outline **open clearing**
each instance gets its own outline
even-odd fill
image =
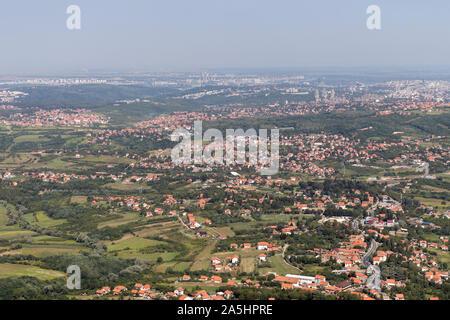
[[[151,189],[151,188],[145,185],[137,183],[133,183],[116,182],[112,183],[109,183],[104,185],[103,187],[111,188],[112,189],[122,191],[128,191],[139,190],[141,187],[143,191],[144,190]]]
[[[135,250],[142,249],[151,246],[153,246],[161,244],[165,244],[165,242],[154,240],[142,238],[133,237],[128,239],[115,241],[112,244],[108,245],[108,251],[124,250],[128,249]]]
[[[87,196],[72,196],[70,201],[72,202],[70,203],[74,203],[83,204],[87,202]]]
[[[26,276],[35,277],[42,280],[49,280],[60,277],[65,277],[65,273],[53,270],[43,269],[38,267],[26,265],[18,264],[3,263],[5,264],[0,264],[0,278],[5,278],[13,276]]]
[[[274,271],[275,272],[279,275],[290,274],[301,274],[301,272],[297,269],[289,265],[284,262],[281,254],[277,254],[269,258],[268,260],[271,266],[271,268],[259,268],[260,272],[264,274],[265,273],[270,271]]]

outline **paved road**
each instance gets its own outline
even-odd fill
[[[370,258],[374,253],[377,247],[377,245],[376,241],[372,239],[371,243],[367,252],[363,257],[362,260],[363,265],[367,268],[369,269],[370,265],[371,265],[369,261]]]
[[[381,272],[378,266],[374,266],[370,265],[373,269],[374,273],[367,279],[366,286],[370,289],[374,289],[378,291],[381,291],[381,287],[380,283],[381,277]]]
[[[366,282],[366,286],[370,289],[374,289],[378,291],[381,291],[380,280],[381,282],[381,271],[379,267],[375,265],[372,265],[369,261],[370,258],[374,253],[377,247],[377,243],[372,239],[369,249],[364,257],[363,256],[362,262],[365,267],[367,267],[367,274],[371,274],[367,280]]]

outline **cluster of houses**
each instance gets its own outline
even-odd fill
[[[204,275],[200,275],[200,276],[197,280],[201,282],[204,282],[211,281],[209,282],[214,283],[218,284],[222,283],[222,277],[221,277],[217,275],[208,276]],[[180,279],[180,281],[190,281],[192,280],[190,275],[186,274],[187,275],[183,275]],[[228,281],[225,285],[232,286],[236,286],[236,283],[232,281]],[[221,261],[223,260],[216,258],[212,258],[212,263],[214,266],[213,261],[217,263],[222,263],[217,261]],[[231,260],[231,257],[226,258]]]
[[[206,301],[211,300],[224,300],[229,299],[233,297],[233,292],[229,290],[221,291],[217,292],[213,294],[208,293],[206,290],[200,290],[190,295],[186,295],[186,294],[180,296],[178,300],[202,300]]]
[[[343,195],[333,200],[330,196],[323,194],[323,190],[316,190],[312,196],[309,190],[306,189],[295,192],[292,197],[288,197],[292,204],[291,206],[285,206],[281,213],[291,214],[300,213],[307,211],[316,211],[323,212],[329,206],[333,206],[340,209],[353,209],[359,207],[367,210],[375,204],[375,197],[368,192],[362,193],[358,190],[352,190],[351,194],[347,195]],[[266,195],[262,195],[259,197],[250,194],[243,199],[235,200],[233,195],[245,193],[245,188],[257,185],[268,186],[274,188],[281,188],[294,184],[297,178],[292,177],[288,180],[265,178],[256,179],[241,177],[234,177],[226,183],[222,183],[216,187],[223,188],[225,192],[230,194],[224,200],[225,206],[232,205],[234,208],[236,204],[241,205],[252,204],[250,209],[245,208],[240,210],[240,215],[245,216],[250,216],[252,211],[257,212],[261,210],[259,206],[265,202],[272,204],[275,200]],[[368,218],[366,224],[386,227],[397,226],[397,221],[390,219],[380,219],[380,221]],[[286,234],[290,232],[291,234],[296,232],[294,226],[286,226],[287,230],[285,230]],[[340,217],[333,217],[333,219],[337,219],[341,222],[349,221],[349,217],[344,216]],[[229,208],[225,208],[223,213],[231,216],[234,211]],[[356,194],[361,197],[350,197]],[[324,217],[324,222],[328,219]]]
[[[389,289],[389,288],[394,287],[405,287],[406,285],[406,281],[402,280],[397,280],[391,278],[387,278],[389,279],[379,281],[381,282],[381,286],[383,286]]]
[[[91,203],[92,206],[98,205],[103,201],[107,201],[117,207],[126,207],[134,211],[140,212],[144,212],[146,217],[159,216],[165,214],[168,216],[173,216],[177,215],[177,209],[169,209],[165,210],[159,207],[155,207],[154,204],[149,203],[140,196],[129,196],[125,197],[121,196],[106,196],[108,197],[93,196]],[[172,200],[175,201],[170,194],[167,199],[163,203],[163,205],[172,205]],[[184,209],[184,207],[180,206],[179,209]]]
[[[257,242],[256,246],[254,246],[250,243],[243,243],[240,245],[233,243],[230,244],[230,249],[238,249],[239,247],[244,249],[248,249],[255,248],[258,250],[264,250],[277,252],[280,248],[273,243],[263,242],[265,241],[261,242]]]
[[[28,95],[28,93],[23,92],[15,90],[0,90],[0,102],[5,103],[11,103],[15,101],[17,99]],[[1,105],[0,108],[3,109],[9,109],[9,107],[11,107],[15,108],[14,106],[8,105]]]
[[[340,248],[335,248],[330,250],[320,249],[313,249],[319,258],[320,257],[322,262],[326,262],[330,260],[336,261],[336,263],[343,264],[346,271],[355,271],[361,269],[357,266],[362,263],[361,262],[362,257],[365,253],[366,248],[368,244],[364,241],[364,237],[361,233],[360,235],[350,235],[349,240],[340,243]]]
[[[344,160],[360,166],[362,162],[371,162],[384,159],[388,162],[399,163],[427,160],[444,159],[449,154],[444,151],[428,147],[423,151],[416,148],[421,141],[405,141],[397,142],[371,141],[363,142],[351,139],[342,135],[322,133],[318,134],[302,134],[282,136],[280,142],[281,146],[291,146],[297,148],[296,152],[280,156],[280,166],[282,170],[322,177],[333,176],[336,172],[334,168],[321,166],[320,162],[331,159]],[[247,108],[227,109],[212,107],[208,113],[202,111],[186,112],[178,112],[159,116],[154,119],[137,123],[136,126],[141,129],[146,128],[150,132],[161,137],[180,127],[191,130],[194,121],[204,121],[217,120],[220,114],[221,119],[228,117],[235,119],[248,116],[254,112]],[[383,158],[379,153],[394,148],[403,150],[402,155],[394,158]],[[117,134],[122,135],[131,135],[139,136],[142,132],[133,132],[131,128]],[[274,111],[270,108],[258,108],[260,113],[268,114]],[[158,157],[163,162],[166,169],[170,167],[170,162],[162,159],[160,153]],[[289,114],[293,113],[292,106],[280,106],[281,109],[289,108]],[[146,165],[150,167],[159,165],[148,160]],[[204,171],[198,167],[182,165],[198,171]],[[206,165],[206,171],[211,169],[212,165]],[[276,114],[283,115],[282,110],[278,110]],[[301,106],[301,113],[307,112]],[[398,206],[391,209],[402,210]],[[244,167],[251,164],[245,162]]]
[[[267,228],[271,229],[273,235],[281,234],[286,235],[297,234],[300,232],[295,222],[291,221],[286,225],[285,225],[280,228],[274,225],[268,226]]]
[[[391,251],[384,251],[378,250],[376,254],[373,258],[372,260],[374,265],[378,265],[382,262],[385,262],[389,256],[390,255],[395,253]]]
[[[433,282],[438,284],[442,284],[444,280],[448,280],[448,271],[441,271],[436,268],[430,268],[428,272],[427,270],[425,273],[425,278],[431,282]]]
[[[384,214],[381,214],[377,217],[366,217],[364,224],[369,227],[375,228],[381,231],[385,228],[392,228],[398,225],[398,222],[394,219],[385,219],[383,218]]]
[[[143,177],[134,176],[126,178],[126,173],[114,174],[109,174],[106,172],[98,172],[88,175],[79,174],[62,172],[56,172],[46,170],[48,171],[27,171],[20,173],[20,175],[13,174],[12,172],[7,171],[3,174],[0,173],[0,179],[5,180],[10,180],[16,178],[18,178],[13,181],[16,182],[14,185],[25,181],[24,177],[30,179],[35,179],[43,182],[63,184],[73,181],[78,181],[99,179],[102,180],[111,179],[115,181],[121,181],[124,183],[130,183],[131,180],[138,181],[153,181],[159,179],[152,175],[148,175]],[[120,204],[123,205],[123,202]]]
[[[97,144],[105,146],[111,144],[111,140],[116,137],[123,138],[131,138],[142,139],[152,137],[156,138],[153,131],[148,129],[130,128],[126,128],[121,130],[113,129],[93,129],[89,131],[86,135],[88,138],[87,142],[93,144]]]
[[[424,272],[425,278],[432,282],[439,284],[443,284],[443,281],[448,280],[448,270],[439,270],[440,265],[435,259],[430,257],[429,253],[422,250],[422,248],[428,248],[436,250],[440,250],[447,251],[448,236],[441,236],[439,240],[444,243],[440,245],[435,242],[429,242],[425,240],[416,240],[414,239],[409,242],[409,246],[412,250],[412,253],[408,260],[419,268]]]
[[[405,221],[411,226],[423,229],[428,229],[432,230],[436,229],[440,229],[440,226],[437,225],[431,222],[424,221],[422,218],[414,217],[410,217]]]
[[[103,116],[89,112],[85,109],[65,110],[60,109],[48,110],[39,109],[35,113],[31,114],[16,113],[11,115],[8,119],[0,121],[7,125],[12,125],[26,127],[36,127],[59,126],[82,127],[101,124],[107,124],[110,120]]]
[[[217,257],[215,257],[211,258],[211,263],[212,267],[215,272],[230,272],[236,270],[239,265],[240,261],[239,257],[238,255],[234,255],[232,256],[228,256],[222,259]]]
[[[316,289],[319,287],[326,287],[330,285],[326,280],[325,276],[321,275],[316,275],[315,277],[298,275],[287,274],[285,276],[277,275],[272,281],[281,283],[281,288],[284,289],[302,288],[305,289]]]
[[[42,171],[40,172],[24,172],[22,175],[31,179],[35,179],[39,180],[43,182],[49,182],[63,184],[72,181],[77,180],[100,179],[104,179],[104,176],[95,174],[96,175],[88,175],[90,176],[83,175],[73,174],[75,173],[70,174],[63,172]]]
[[[238,255],[232,255],[234,256],[229,256],[222,259],[214,256],[211,260],[212,269],[216,272],[229,272],[237,270],[240,263],[240,259]],[[238,244],[234,243],[230,243],[230,250],[237,250],[238,248],[245,249],[254,249],[263,251],[272,252],[278,252],[281,248],[272,243],[262,241],[256,243],[255,247],[250,243],[244,243],[239,246]],[[266,262],[268,257],[265,253],[260,253],[256,258],[256,262]]]
[[[126,287],[121,285],[114,287],[111,291],[111,288],[107,286],[101,288],[95,291],[97,296],[114,295],[121,295],[125,294],[131,297],[141,299],[156,300],[154,299],[163,300],[173,299],[184,300],[223,300],[233,298],[233,292],[229,290],[221,291],[211,294],[204,290],[199,290],[188,295],[183,288],[179,287],[169,292],[160,292],[156,290],[152,290],[149,284],[136,283],[130,290]]]
[[[374,300],[374,298],[361,291],[361,287],[355,288],[354,289],[353,284],[359,285],[365,281],[366,276],[360,273],[356,273],[356,277],[351,278],[350,281],[344,281],[331,286],[323,275],[308,276],[287,274],[284,276],[278,275],[272,281],[281,283],[281,288],[284,290],[296,289],[296,288],[309,291],[317,291],[326,294],[336,295],[342,292],[348,292],[359,296],[364,300]],[[380,293],[372,289],[369,294],[378,298],[380,297]]]

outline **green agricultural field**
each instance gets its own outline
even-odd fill
[[[87,143],[88,139],[85,137],[75,137],[68,139],[65,143],[65,145],[82,145]],[[66,136],[62,136],[62,138],[67,138],[72,137],[68,135],[64,135]]]
[[[34,232],[27,230],[21,230],[17,227],[13,226],[12,228],[18,228],[15,230],[9,230],[11,231],[5,230],[0,230],[0,239],[5,240],[17,240],[32,236],[38,234]]]
[[[84,158],[80,159],[78,159],[78,161],[83,162],[94,164],[128,164],[132,162],[132,160],[127,158],[110,156],[106,155],[103,155],[99,156],[88,156]]]
[[[67,254],[74,255],[78,254],[81,250],[74,248],[63,248],[44,246],[31,246],[25,247],[20,249],[7,251],[2,254],[15,255],[17,254],[22,255],[32,255],[39,258],[57,255]]]
[[[137,250],[152,246],[153,246],[161,244],[165,244],[165,242],[154,240],[142,238],[134,237],[128,239],[115,241],[114,242],[107,246],[109,252],[110,251],[131,250]]]
[[[56,246],[73,247],[82,248],[81,244],[73,240],[55,237],[51,236],[43,235],[38,235],[40,236],[35,236],[32,238],[33,242],[33,244],[46,245]]]
[[[173,261],[169,261],[171,262],[165,262],[157,265],[152,269],[156,272],[165,273],[168,267],[173,268],[173,266],[177,263]]]
[[[29,214],[25,215],[25,219],[32,224],[36,224],[41,227],[43,228],[47,228],[56,226],[68,222],[64,219],[53,219],[47,216],[44,212],[40,211],[33,214]]]
[[[54,170],[66,170],[70,168],[75,165],[74,163],[64,160],[67,158],[62,158],[58,157],[49,161],[34,163],[29,167],[35,169],[46,168]],[[81,167],[77,167],[78,170]]]
[[[289,265],[284,261],[281,254],[276,254],[268,259],[269,262],[271,266],[270,268],[260,268],[259,271],[263,274],[271,271],[275,272],[279,275],[290,274],[301,274],[301,271],[296,268]]]
[[[137,183],[131,183],[133,182],[127,183],[120,182],[116,182],[114,183],[109,183],[104,185],[103,187],[110,188],[115,190],[124,191],[136,191],[142,188],[142,190],[147,190],[151,189],[151,188],[143,184]]]
[[[229,226],[234,232],[238,231],[253,230],[260,227],[261,226],[270,225],[270,223],[268,222],[260,222],[249,220],[249,222],[240,222],[230,223]]]
[[[169,262],[165,262],[154,267],[154,269],[156,272],[165,273],[167,269],[168,268],[172,268],[172,270],[179,272],[183,272],[189,270],[191,265],[191,262],[181,262],[171,261]]]
[[[191,263],[192,262],[178,262],[171,268],[175,271],[181,272],[184,271],[189,270]]]
[[[204,227],[203,229],[209,234],[214,235],[221,236],[219,235],[224,235],[228,237],[233,237],[235,234],[231,228],[227,227]]]
[[[160,258],[165,262],[172,261],[178,254],[178,252],[168,252],[146,253],[142,253],[138,251],[122,251],[118,253],[118,257],[126,259],[131,259],[138,258],[152,262],[156,262],[157,259]]]
[[[31,142],[40,142],[49,141],[49,139],[45,137],[35,134],[28,134],[30,135],[25,135],[19,136],[14,139],[14,143]]]
[[[171,251],[168,243],[161,241],[149,239],[138,237],[130,237],[130,235],[126,235],[122,240],[111,242],[107,247],[108,252],[120,258],[127,259],[139,258],[145,260],[149,261],[154,262],[159,258],[166,262],[172,260],[180,253],[175,251]],[[161,247],[167,247],[167,251],[161,249]]]
[[[297,217],[300,215],[281,214],[265,214],[260,216],[263,221],[269,221],[274,223],[287,222],[288,222],[292,219],[290,218],[297,216]]]
[[[100,229],[106,227],[115,227],[139,220],[140,218],[138,214],[134,212],[127,212],[125,213],[120,215],[120,217],[116,219],[114,219],[99,223],[97,227],[98,228]]]
[[[307,264],[302,266],[303,268],[303,274],[309,276],[314,276],[317,274],[321,274],[326,268],[326,267],[313,264]]]
[[[448,203],[444,205],[443,203],[442,205],[442,200],[440,199],[429,198],[419,197],[415,196],[414,199],[420,201],[420,203],[426,206],[432,206],[439,210],[437,211],[449,209],[447,208],[449,207]]]
[[[307,219],[308,215],[300,214],[263,214],[265,215],[261,215],[261,219],[264,221],[270,222],[274,224],[281,223],[287,223],[292,220],[294,221]]]
[[[35,277],[41,280],[50,280],[56,278],[63,277],[66,275],[63,273],[58,271],[50,270],[28,265],[16,264],[5,263],[0,265],[0,278],[5,278],[13,276],[18,276],[16,277],[25,276]]]
[[[157,236],[168,239],[173,240],[173,237],[175,237],[183,230],[182,227],[178,221],[167,221],[164,222],[153,224],[144,225],[136,229],[135,234],[144,237],[153,237]]]

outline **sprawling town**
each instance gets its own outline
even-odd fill
[[[394,80],[386,76],[364,81],[354,76],[343,76],[342,80],[309,74],[204,73],[160,73],[109,75],[82,77],[1,77],[0,82],[0,299],[161,300],[449,300],[450,172],[448,168],[450,160],[450,80]],[[200,149],[229,150],[238,156],[239,148],[234,142],[208,139],[205,133],[210,129],[223,134],[229,129],[246,131],[241,160],[209,162],[204,152],[198,161],[191,157],[190,141],[187,162],[174,162],[173,151],[179,141],[172,137],[178,129],[195,136],[195,123],[202,123]],[[251,149],[256,133],[264,129],[279,131],[279,153],[270,150],[278,165],[275,174],[261,174],[262,163],[251,159]],[[78,270],[80,278],[73,281],[72,270]],[[256,138],[256,148],[262,149],[262,143]]]

